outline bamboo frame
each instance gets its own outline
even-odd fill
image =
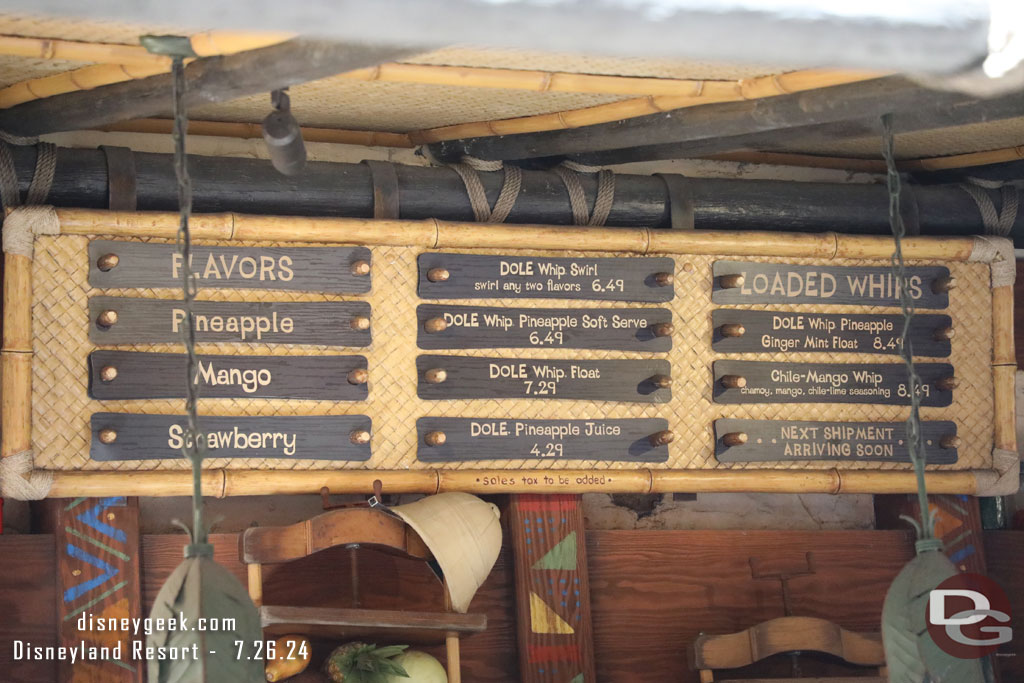
[[[325,143],[398,148],[413,148],[414,146],[408,134],[372,131],[363,131],[308,127],[302,127],[302,137],[306,143]],[[222,122],[218,121],[189,121],[188,135],[226,137],[248,139],[262,139],[262,125],[257,123]],[[145,133],[166,135],[172,133],[173,121],[169,119],[155,119],[149,118],[117,123],[99,128],[99,130],[110,132]]]
[[[336,218],[282,218],[225,213],[194,216],[193,233],[198,238],[244,241],[264,240],[414,246],[429,248],[501,248],[578,249],[585,235],[588,251],[612,252],[783,256],[788,257],[889,259],[891,239],[835,234],[740,233],[638,229],[605,229],[488,225],[436,221],[365,220]],[[207,470],[202,473],[203,494],[215,496],[312,493],[327,485],[334,492],[367,493],[378,478],[388,493],[463,491],[478,493],[634,492],[649,493],[688,491],[736,492],[905,493],[917,490],[913,471],[744,469],[740,470],[640,470],[339,470],[335,471]],[[31,447],[31,260],[15,254],[5,254],[3,385],[0,456],[6,457]],[[186,495],[192,487],[190,471],[82,472],[54,471],[50,497],[95,496],[123,494],[158,496]],[[1012,286],[993,289],[993,441],[996,449],[1015,450]],[[174,238],[179,217],[172,213],[116,212],[88,209],[56,209],[62,234]],[[975,238],[916,238],[906,240],[903,255],[908,259],[966,261],[970,259]],[[992,470],[949,471],[928,471],[926,478],[931,493],[981,493],[1003,473]],[[524,474],[541,479],[539,484],[524,484]]]
[[[717,161],[852,171],[877,174],[885,174],[885,164],[882,160],[767,152],[736,152],[717,154],[699,158]],[[302,127],[303,139],[308,142],[401,148],[414,148],[413,134],[310,127]],[[965,168],[1024,159],[1024,145],[1016,147],[968,154],[897,161],[897,167],[903,171],[932,171]],[[262,139],[261,124],[234,122],[207,121],[189,121],[189,135],[224,137],[246,139]],[[173,123],[170,119],[138,119],[101,127],[97,130],[110,132],[170,134]]]
[[[151,54],[144,47],[112,44],[85,43],[74,41],[21,38],[13,36],[0,36],[0,54],[13,54],[48,59],[105,62],[91,66],[70,70],[49,76],[22,81],[0,90],[0,108],[6,108],[34,100],[155,75],[168,72],[171,65],[170,58]],[[190,36],[193,49],[199,57],[229,54],[269,46],[291,38],[292,34],[275,32],[253,33],[225,31],[211,31]]]

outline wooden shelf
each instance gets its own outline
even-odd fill
[[[396,642],[421,645],[443,644],[447,633],[470,634],[486,630],[486,616],[482,614],[464,614],[448,612],[422,612],[386,610],[277,606],[262,606],[259,611],[265,635],[272,636],[299,634],[315,637],[346,639],[369,639],[378,638]]]

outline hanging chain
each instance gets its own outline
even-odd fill
[[[206,544],[207,532],[203,520],[202,477],[202,464],[206,450],[206,436],[198,429],[198,414],[197,403],[199,396],[194,312],[193,305],[197,290],[197,281],[193,274],[191,263],[191,238],[189,220],[192,208],[192,192],[185,147],[188,122],[184,99],[186,85],[183,56],[175,55],[172,62],[174,113],[173,137],[174,141],[174,158],[180,218],[177,240],[177,250],[181,254],[183,302],[187,323],[184,333],[184,343],[187,355],[187,388],[186,397],[187,429],[185,443],[182,449],[183,454],[190,460],[193,474],[193,526],[192,535],[194,544]]]
[[[906,367],[911,410],[906,422],[906,435],[909,454],[916,474],[918,498],[921,515],[921,527],[917,529],[919,541],[933,539],[933,521],[928,504],[925,477],[926,456],[921,436],[920,401],[921,380],[914,366],[912,344],[909,334],[916,307],[910,293],[902,249],[902,240],[907,234],[901,210],[901,179],[895,163],[892,114],[886,114],[882,116],[883,136],[883,153],[886,163],[890,226],[893,234],[895,246],[891,259],[893,273],[897,281],[903,324],[900,337],[900,354]]]

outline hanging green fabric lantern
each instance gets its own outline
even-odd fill
[[[899,573],[888,590],[883,608],[882,621],[882,634],[890,683],[980,683],[984,680],[980,659],[964,659],[948,654],[937,646],[928,631],[926,619],[930,591],[947,579],[958,574],[958,570],[942,551],[941,542],[934,539],[917,542],[917,555]]]
[[[232,574],[212,559],[212,544],[189,544],[185,550],[185,559],[167,579],[156,597],[150,616],[155,625],[160,618],[174,629],[156,631],[147,637],[147,646],[157,653],[166,654],[166,658],[154,657],[148,661],[148,680],[152,683],[189,683],[256,682],[265,680],[263,662],[256,657],[256,641],[263,639],[258,611],[246,591]],[[198,630],[200,618],[211,628]]]
[[[263,638],[258,611],[245,589],[233,575],[213,560],[213,546],[207,542],[208,530],[203,520],[202,467],[206,449],[205,436],[198,427],[198,383],[195,324],[192,306],[196,293],[196,282],[191,269],[191,240],[189,226],[192,200],[185,148],[187,121],[184,102],[184,58],[194,56],[187,38],[171,36],[145,36],[141,41],[151,52],[172,56],[174,116],[175,168],[178,184],[180,223],[177,246],[182,259],[183,306],[186,312],[187,322],[183,341],[187,355],[186,384],[187,439],[182,451],[191,464],[193,477],[193,522],[184,560],[167,579],[156,598],[150,615],[156,628],[148,637],[148,683],[254,683],[265,681],[263,661],[257,657],[257,642]]]
[[[902,569],[889,588],[883,607],[882,636],[890,683],[984,683],[980,660],[955,657],[939,648],[928,631],[927,616],[930,593],[941,583],[959,572],[942,551],[942,542],[934,537],[934,522],[928,502],[925,476],[926,454],[921,438],[920,401],[921,380],[914,367],[912,346],[908,334],[914,313],[914,303],[911,297],[902,252],[902,240],[907,234],[901,210],[901,182],[895,163],[892,114],[882,115],[883,153],[887,166],[887,182],[889,194],[889,216],[895,247],[892,259],[893,273],[900,287],[899,296],[903,319],[900,353],[906,367],[910,401],[910,412],[907,422],[907,443],[916,478],[920,524],[906,516],[917,532],[916,556]]]

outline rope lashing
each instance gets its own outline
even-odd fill
[[[580,164],[567,160],[553,169],[565,186],[568,194],[573,215],[573,225],[598,227],[604,225],[610,213],[614,201],[615,187],[614,173],[610,170]],[[598,187],[592,211],[588,210],[585,193],[579,178],[578,173],[593,173],[597,173]]]
[[[27,146],[35,145],[37,150],[36,167],[24,203],[28,205],[43,205],[53,185],[56,168],[57,154],[55,145],[47,142],[41,142],[36,138],[15,136],[0,130],[0,202],[5,210],[22,205],[16,169],[11,151],[10,145]]]
[[[1015,186],[980,178],[969,177],[966,182],[958,184],[974,201],[978,208],[982,218],[985,235],[1009,236],[1017,216],[1019,202],[1018,191]],[[997,211],[993,201],[986,190],[991,189],[1000,189],[1002,202],[1001,210]]]
[[[522,171],[518,166],[506,166],[500,161],[487,161],[464,155],[460,162],[449,165],[461,178],[465,185],[476,222],[501,223],[508,218],[520,193],[522,184]],[[478,171],[495,172],[504,169],[504,178],[502,188],[492,208],[489,203]]]
[[[34,469],[32,450],[17,452],[7,457],[0,458],[0,498],[8,498],[18,500],[38,500],[46,498],[51,488],[53,480],[53,472]]]

